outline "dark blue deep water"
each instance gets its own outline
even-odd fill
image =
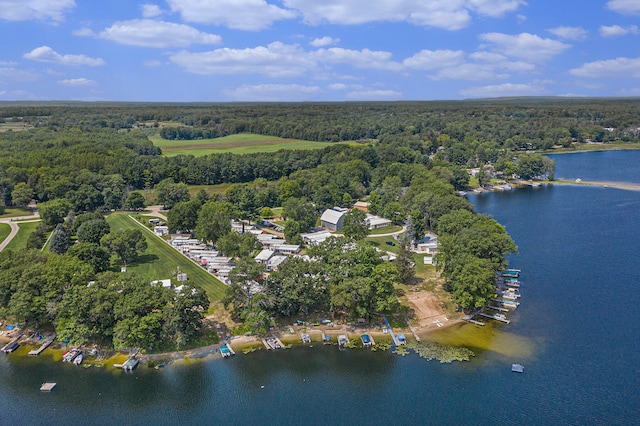
[[[522,305],[510,317],[512,323],[491,330],[497,349],[481,351],[470,362],[447,364],[428,362],[415,355],[404,356],[360,350],[338,351],[335,346],[290,349],[276,353],[258,352],[225,360],[204,361],[157,370],[142,368],[129,374],[63,365],[44,358],[0,356],[0,424],[267,424],[524,424],[529,425],[588,424],[640,424],[640,364],[639,321],[640,193],[604,187],[555,186],[470,196],[478,211],[491,214],[507,228],[519,247],[519,254],[511,259],[512,265],[523,270]],[[640,151],[556,156],[558,177],[640,183],[637,167]],[[56,381],[59,387],[49,394],[39,393],[39,385],[46,381]],[[525,364],[525,374],[510,373],[513,361]],[[615,159],[615,170],[608,169]]]

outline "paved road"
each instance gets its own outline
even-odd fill
[[[158,217],[164,220],[165,221],[167,221],[167,217],[162,213],[160,211],[163,207],[159,205],[155,205],[153,206],[148,206],[144,209],[151,211],[148,213],[140,213],[141,215],[146,216],[151,216]]]
[[[0,223],[5,223],[9,225],[11,229],[9,234],[0,244],[0,251],[4,250],[5,248],[12,240],[17,234],[19,230],[19,225],[15,222],[19,221],[23,222],[35,222],[39,221],[39,213],[36,211],[34,215],[8,218],[4,218],[0,219]]]

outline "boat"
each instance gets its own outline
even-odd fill
[[[521,295],[520,294],[513,291],[504,291],[499,294],[505,299],[511,300],[515,300],[521,297]]]
[[[17,349],[19,347],[18,340],[17,338],[8,343],[4,346],[1,348],[2,352],[6,353],[10,353]]]
[[[301,335],[302,342],[305,343],[311,343],[311,338],[309,334],[304,333],[304,334]]]
[[[349,343],[349,341],[346,335],[339,335],[338,338],[338,342],[339,346],[343,346]]]
[[[134,355],[128,358],[122,366],[122,369],[126,371],[131,371],[136,368],[139,362],[138,358]]]
[[[73,362],[77,356],[79,356],[82,352],[82,351],[76,348],[69,350],[63,354],[63,359],[62,357],[63,362]]]
[[[229,357],[235,354],[235,353],[228,344],[225,344],[220,347],[220,352],[223,358]]]
[[[83,359],[83,356],[81,352],[78,356],[77,355],[73,361],[73,363],[76,365],[80,365],[82,363]]]
[[[397,339],[399,344],[402,345],[406,345],[407,342],[406,337],[404,334],[398,334]]]
[[[365,333],[360,336],[364,347],[369,347],[373,344],[369,335]]]
[[[523,373],[524,369],[524,366],[520,364],[512,364],[512,372]]]

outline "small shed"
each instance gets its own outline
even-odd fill
[[[334,208],[325,210],[321,217],[321,226],[332,231],[340,231],[344,225],[344,221],[347,211],[347,210],[336,207]]]

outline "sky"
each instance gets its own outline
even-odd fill
[[[62,100],[166,102],[296,101],[445,100],[515,96],[640,96],[640,0],[175,0],[139,2],[127,0],[0,0],[0,100]]]

